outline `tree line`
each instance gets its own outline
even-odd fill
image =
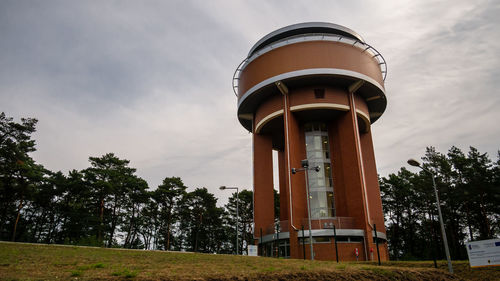
[[[190,192],[179,177],[166,177],[160,185],[153,189],[149,187],[146,181],[136,175],[136,169],[129,166],[129,160],[121,159],[112,153],[97,157],[89,157],[89,167],[82,170],[72,170],[66,175],[61,172],[50,171],[34,161],[29,154],[37,149],[31,135],[35,132],[37,120],[32,118],[22,118],[20,123],[0,113],[0,240],[31,242],[130,248],[193,251],[211,253],[231,253],[235,252],[236,224],[235,211],[237,198],[235,192],[224,207],[217,207],[217,198],[205,188],[198,188]],[[242,190],[239,194],[239,211],[240,249],[253,242],[252,229],[252,191]]]
[[[480,153],[475,147],[470,147],[466,154],[456,147],[451,147],[446,154],[440,153],[433,147],[428,147],[423,158],[423,167],[434,174],[435,178],[449,246],[452,259],[467,259],[467,254],[464,242],[469,241],[496,238],[500,237],[500,152],[498,152],[497,161],[493,162],[486,153]],[[435,195],[431,176],[425,171],[412,172],[403,167],[397,173],[393,173],[379,179],[384,212],[386,217],[386,227],[391,259],[428,260],[435,258],[445,259],[443,244],[438,218]]]
[[[192,251],[211,253],[234,253],[236,246],[236,193],[233,193],[225,207],[217,207],[217,198],[205,188],[197,188],[190,192],[179,177],[166,177],[158,187],[150,188],[146,181],[136,175],[136,169],[129,166],[130,161],[110,153],[97,157],[89,157],[89,167],[82,170],[72,170],[66,175],[61,172],[50,171],[34,161],[29,154],[37,150],[31,135],[35,132],[37,120],[33,118],[23,118],[18,122],[0,112],[0,240],[145,249]],[[444,155],[430,146],[422,159],[424,168],[434,174],[440,198],[452,259],[467,259],[464,241],[493,238],[500,236],[500,151],[496,163],[472,146],[466,154],[454,146]],[[379,179],[391,259],[444,259],[444,255],[431,176],[423,171],[412,172],[402,167],[398,172]],[[238,197],[239,209],[238,227],[240,232],[239,249],[245,249],[247,244],[253,244],[253,191],[241,190]],[[279,196],[275,191],[275,216],[279,220]]]

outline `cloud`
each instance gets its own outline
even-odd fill
[[[383,54],[389,65],[389,74],[386,82],[388,107],[382,118],[372,126],[379,173],[383,175],[397,171],[408,158],[423,155],[425,146],[433,145],[443,152],[453,145],[466,149],[470,144],[494,157],[500,133],[491,123],[499,118],[498,75],[500,63],[496,53],[499,48],[499,4],[493,1],[443,1],[438,3],[419,1],[310,1],[159,1],[82,2],[49,1],[40,2],[2,1],[0,5],[0,103],[8,115],[18,118],[31,116],[39,119],[35,159],[51,170],[83,169],[88,166],[87,157],[113,152],[129,161],[154,189],[167,176],[180,176],[190,188],[206,186],[224,202],[230,194],[218,190],[219,185],[236,186],[252,189],[252,157],[251,136],[239,124],[236,117],[236,101],[231,86],[231,78],[236,67],[244,58],[253,44],[269,32],[287,25],[307,21],[326,21],[344,25],[356,31]]]
[[[405,39],[405,43],[398,46],[399,50],[393,49],[386,57],[391,67],[386,86],[388,90],[388,110],[375,127],[376,150],[380,174],[386,174],[395,170],[398,158],[402,167],[406,158],[423,156],[425,146],[436,146],[440,151],[446,152],[453,144],[467,151],[469,144],[495,158],[498,145],[495,140],[500,137],[489,124],[499,117],[499,113],[494,108],[500,106],[500,98],[493,91],[500,84],[496,80],[500,63],[496,51],[500,46],[500,33],[496,30],[499,20],[494,16],[500,12],[500,7],[497,3],[487,2],[476,4],[467,2],[455,4],[453,10],[421,3],[419,7],[414,7],[416,12],[415,19],[422,26],[412,36],[411,40]]]

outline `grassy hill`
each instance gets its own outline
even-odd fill
[[[355,280],[359,281],[364,280],[500,280],[500,267],[470,270],[467,262],[454,262],[455,275],[448,274],[445,261],[440,262],[440,268],[434,270],[432,262],[388,262],[379,267],[374,263],[341,263],[320,261],[296,260],[225,255],[218,255],[154,251],[110,249],[87,247],[0,242],[0,280],[9,280],[46,279],[103,280],[123,279],[140,280]]]

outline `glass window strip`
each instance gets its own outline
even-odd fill
[[[328,131],[325,123],[308,123],[304,125],[306,145],[306,152],[310,167],[320,166],[320,172],[311,171],[309,174],[309,185],[311,200],[311,217],[316,218],[335,217],[334,198],[333,193],[334,189],[332,175],[332,167],[330,159]]]

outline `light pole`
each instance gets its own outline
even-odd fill
[[[239,219],[239,195],[239,191],[238,187],[230,187],[222,186],[218,189],[222,190],[231,189],[235,189],[236,191],[236,255],[239,255],[239,231],[238,227]]]
[[[307,159],[305,159],[301,161],[301,163],[302,168],[300,169],[292,168],[291,170],[292,174],[296,174],[297,171],[305,171],[306,179],[306,191],[307,201],[308,215],[309,237],[310,250],[311,260],[314,260],[314,254],[312,236],[311,217],[310,198],[308,180],[308,176],[309,164]],[[317,166],[313,168],[316,172],[319,172],[320,168],[321,167]],[[304,242],[304,236],[303,238],[303,244]]]
[[[418,161],[414,159],[409,159],[407,162],[409,165],[417,167],[430,174],[432,179],[437,205],[438,212],[440,223],[443,241],[445,249],[445,253],[447,258],[449,272],[453,274],[453,269],[450,256],[447,239],[443,220],[441,211],[439,198],[437,189],[434,177],[434,174],[430,171],[422,167]]]

